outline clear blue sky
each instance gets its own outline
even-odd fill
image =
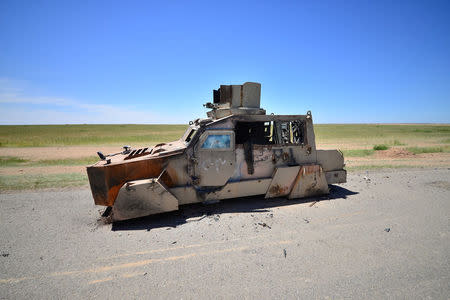
[[[450,1],[377,1],[281,1],[227,2],[205,1],[15,1],[1,0],[0,5],[0,124],[129,123],[185,123],[192,119],[206,116],[202,104],[212,99],[212,90],[223,84],[241,84],[247,80],[262,83],[262,105],[271,114],[302,114],[311,109],[315,123],[450,122]]]

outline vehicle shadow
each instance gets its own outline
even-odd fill
[[[224,200],[213,204],[198,203],[181,206],[178,211],[165,213],[129,220],[116,222],[112,223],[111,231],[141,230],[145,230],[149,231],[156,228],[169,227],[176,228],[176,227],[189,222],[196,222],[208,217],[225,213],[260,213],[269,212],[271,208],[308,203],[312,205],[316,202],[344,199],[348,196],[358,194],[358,192],[354,192],[339,186],[331,185],[329,194],[325,196],[295,199],[277,198],[266,199],[260,196],[256,197],[251,197],[231,199]]]

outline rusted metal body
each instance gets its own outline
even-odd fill
[[[336,150],[316,150],[311,112],[304,115],[266,115],[266,111],[259,107],[260,97],[260,83],[246,83],[242,85],[222,86],[214,93],[214,102],[204,105],[210,109],[207,119],[198,119],[190,123],[185,133],[178,141],[160,144],[152,148],[134,149],[125,146],[123,152],[106,156],[99,154],[102,160],[87,168],[88,175],[95,204],[111,207],[112,220],[122,220],[175,210],[181,205],[191,203],[258,195],[268,198],[278,197],[297,198],[327,194],[329,184],[333,184],[346,182],[343,154]]]

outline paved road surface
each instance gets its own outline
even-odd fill
[[[426,298],[449,299],[450,292],[450,169],[434,170],[413,170],[353,173],[349,175],[347,184],[333,187],[330,199],[323,200],[311,206],[312,200],[302,201],[251,199],[231,200],[217,204],[189,206],[178,212],[114,225],[97,223],[98,213],[88,189],[0,194],[0,298],[10,299],[91,298],[184,298],[250,298],[257,299],[280,298],[349,298],[364,299],[385,298],[422,299]]]

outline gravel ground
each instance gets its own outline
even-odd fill
[[[414,170],[376,171],[349,174],[347,184],[332,187],[331,197],[293,201],[281,199],[248,199],[230,200],[215,204],[185,206],[181,211],[115,224],[103,224],[98,221],[98,208],[94,206],[89,189],[79,189],[0,194],[0,299],[101,298],[250,298],[257,299],[280,298],[350,298],[363,299],[384,298],[447,299],[450,294],[450,169]]]

